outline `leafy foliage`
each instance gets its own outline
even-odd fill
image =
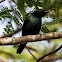
[[[41,30],[43,33],[49,33],[51,31],[44,25],[42,25]]]
[[[15,0],[11,0],[15,3],[15,4],[17,7],[18,8],[14,8],[8,9],[8,7],[2,7],[0,10],[0,18],[1,22],[3,18],[4,19],[9,18],[9,20],[5,28],[3,29],[5,30],[4,35],[8,34],[8,35],[13,32],[14,32],[14,27],[13,29],[12,21],[14,21],[17,26],[18,27],[22,27],[22,23],[21,25],[20,21],[23,22],[26,16],[27,18],[28,14],[26,14],[26,11],[25,11],[27,7],[33,8],[32,7],[34,6],[36,10],[40,8],[37,7],[41,7],[45,9],[43,10],[50,10],[56,14],[50,15],[51,14],[47,14],[54,20],[50,22],[45,21],[47,22],[44,22],[44,26],[43,24],[41,30],[43,33],[53,32],[57,31],[60,26],[62,27],[62,20],[59,19],[59,17],[62,12],[62,10],[60,14],[59,15],[60,9],[62,5],[60,2],[60,0],[16,0],[18,2],[15,2]],[[34,48],[38,50],[38,54],[37,52],[34,52],[32,51],[34,55],[38,58],[42,55],[42,56],[46,54],[44,53],[49,53],[47,52],[52,51],[56,49],[56,47],[62,43],[62,39],[57,39],[59,40],[50,40],[54,42],[48,43],[48,47],[44,44],[43,44],[40,42],[39,42],[35,44],[32,43],[31,46],[29,43],[30,48],[32,45],[32,48]],[[14,47],[10,48],[6,47],[2,47],[1,50],[3,51],[7,51],[2,53],[2,55],[0,52],[0,56],[1,54],[3,57],[3,53],[4,53],[8,54],[8,58],[7,56],[5,56],[9,59],[10,56],[9,55],[9,53],[13,54],[14,54],[15,59],[21,59],[19,58],[23,59],[27,59],[28,61],[26,62],[31,62],[29,61],[34,62],[35,61],[36,62],[36,60],[34,60],[34,59],[25,48],[25,53],[23,50],[23,53],[19,55],[16,54],[16,49]],[[58,57],[59,58],[61,54],[62,53],[57,53],[59,54]],[[54,44],[52,48],[51,46],[51,43]],[[10,52],[8,53],[7,52],[8,50]],[[54,55],[51,56],[54,57]],[[56,55],[55,57],[57,57]],[[55,22],[57,23],[54,23]],[[11,58],[12,60],[12,57]]]
[[[2,9],[1,7],[0,14],[0,19],[1,21],[3,17],[4,19],[7,18],[11,18],[12,17],[10,13],[8,13],[13,11],[11,10],[9,10],[8,7],[3,7]]]
[[[10,18],[11,20],[14,20],[15,23],[16,23],[17,26],[21,27],[23,25],[20,23],[21,20],[23,22],[24,19],[25,19],[26,16],[28,16],[26,15],[25,8],[27,8],[27,7],[33,7],[34,6],[36,9],[38,9],[38,7],[43,7],[44,8],[44,10],[54,10],[55,13],[56,14],[51,16],[52,17],[54,22],[56,21],[56,22],[59,21],[59,9],[60,9],[60,1],[58,0],[51,1],[51,0],[18,0],[17,3],[15,3],[17,5],[18,10],[16,8],[14,9],[12,8],[12,9],[8,9],[8,7],[3,7],[3,8],[1,8],[1,10],[0,10],[0,20],[2,20],[3,17],[5,19],[5,18]],[[41,30],[43,31],[44,33],[47,32],[47,29],[49,31],[48,28],[46,26],[43,27],[43,26]],[[12,30],[9,29],[9,28],[11,28],[10,25],[8,29],[8,26],[6,28],[3,29],[7,32],[7,35],[9,31],[12,32]],[[23,15],[23,20],[22,20],[22,15]],[[13,25],[12,28],[13,28]],[[51,8],[51,7],[53,7]],[[20,10],[18,11],[18,10]],[[13,13],[11,14],[11,13]],[[21,15],[21,14],[23,14]],[[8,30],[10,30],[8,31]],[[13,0],[14,1],[14,0]],[[52,6],[53,5],[53,6]],[[12,14],[13,14],[13,15]],[[11,21],[10,22],[11,22]],[[9,25],[9,24],[8,24]],[[46,30],[45,30],[46,29]],[[45,31],[45,32],[44,31]]]
[[[14,32],[14,29],[11,22],[8,22],[8,24],[5,29],[4,27],[4,29],[6,32],[5,34],[4,32],[5,37],[7,32],[7,35],[8,33],[8,35],[13,32]]]
[[[52,23],[57,23],[58,20],[59,22],[59,14],[60,4],[60,0],[53,0],[55,1],[49,0],[25,0],[21,1],[23,0],[18,0],[17,6],[18,4],[18,9],[19,9],[23,16],[23,21],[25,19],[25,15],[26,13],[25,12],[25,8],[29,7],[33,7],[34,6],[37,10],[39,6],[40,7],[43,7],[45,11],[46,10],[51,10],[55,12],[55,15],[49,16],[54,19],[53,20],[54,22]],[[44,31],[46,31],[48,29],[45,25],[46,29],[45,27],[46,30],[44,30],[43,26],[41,30],[45,33]],[[22,5],[22,3],[23,3],[23,4]],[[23,10],[23,11],[22,12],[22,10]],[[28,15],[26,15],[26,16],[27,16]]]
[[[53,9],[56,14],[57,15],[53,16],[54,21],[59,21],[59,14],[60,4],[60,0],[55,0],[53,4],[54,5]]]
[[[11,22],[13,19],[17,26],[21,27],[21,23],[20,23],[20,20],[22,21],[22,18],[20,14],[17,10],[14,10],[14,9],[8,9],[8,7],[3,7],[3,8],[1,8],[1,10],[0,10],[0,20],[2,20],[2,17],[4,20],[5,18],[9,18],[10,19],[10,22],[9,21],[7,25],[6,28],[3,29],[5,30],[6,34],[3,31],[4,35],[9,34],[11,33],[14,32],[14,29],[13,26]],[[14,16],[12,15],[11,14],[13,11],[15,11]],[[15,16],[15,15],[17,15]],[[21,19],[19,20],[19,19]]]

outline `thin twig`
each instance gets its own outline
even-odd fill
[[[37,60],[37,58],[30,52],[29,48],[27,48],[30,54]]]
[[[53,51],[47,54],[46,54],[42,57],[37,60],[37,62],[38,62],[43,59],[47,56],[52,54],[56,52],[62,48],[62,44],[60,47]]]
[[[28,46],[24,47],[27,49],[28,48],[30,50],[34,51],[38,53],[38,51],[34,48]]]

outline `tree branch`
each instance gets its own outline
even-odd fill
[[[17,44],[30,42],[34,42],[44,40],[55,39],[62,38],[62,31],[58,32],[55,32],[43,34],[39,35],[40,34],[36,35],[30,35],[21,37],[15,38],[7,38],[9,37],[4,38],[0,38],[0,45],[12,45]]]
[[[52,62],[59,59],[62,59],[62,55],[54,55],[56,56],[52,55],[50,56],[46,56],[43,60],[43,62]],[[42,60],[38,61],[41,62],[42,62]]]
[[[28,48],[27,48],[29,52],[34,58],[35,59],[37,60],[37,58],[32,54]]]
[[[25,48],[36,52],[38,53],[38,51],[34,48],[29,46],[25,46]]]
[[[48,53],[49,54],[46,54],[37,60],[37,62],[40,62],[38,61],[42,60],[47,56],[52,54],[56,52],[62,48],[62,44],[60,47],[53,51]]]

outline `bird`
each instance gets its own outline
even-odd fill
[[[41,28],[41,24],[42,24],[41,18],[45,16],[46,13],[48,13],[48,11],[46,11],[43,9],[38,9],[40,10],[35,10],[29,17],[28,15],[24,21],[22,28],[22,36],[33,35],[34,35],[38,34]],[[23,50],[27,43],[23,43],[25,44],[20,44],[18,49],[17,50],[17,55],[18,53],[21,54]]]

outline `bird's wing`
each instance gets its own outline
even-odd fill
[[[21,28],[25,28],[25,27],[28,23],[29,22],[29,18],[27,17],[24,21],[23,27]]]
[[[23,34],[27,24],[29,23],[29,17],[27,17],[24,21],[24,23],[22,27],[22,36],[25,35]]]

